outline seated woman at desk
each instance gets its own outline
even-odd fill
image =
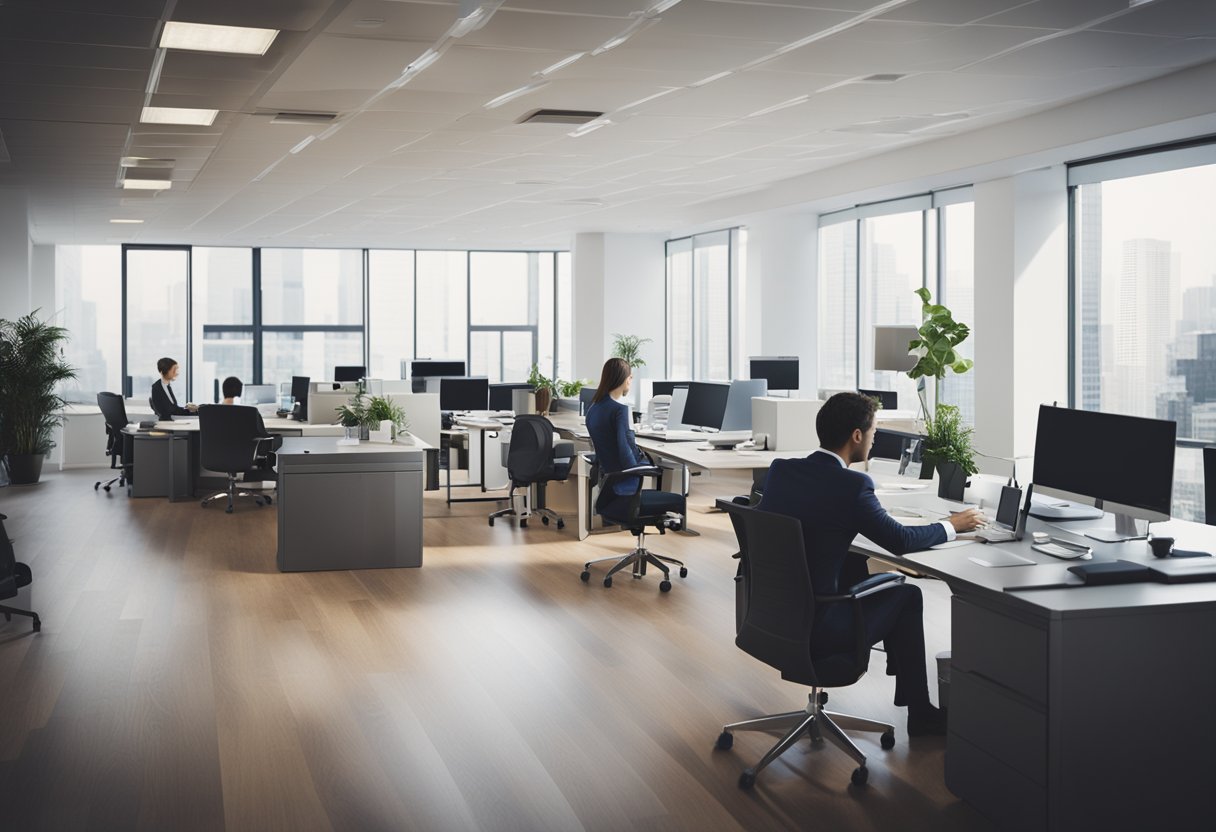
[[[604,364],[600,382],[586,416],[586,426],[594,447],[598,463],[603,471],[610,473],[652,464],[637,446],[630,426],[632,409],[622,399],[629,393],[632,380],[632,368],[621,358],[611,358]],[[641,494],[640,513],[645,515],[673,512],[683,515],[687,512],[683,495],[663,491],[643,490]],[[613,501],[622,505],[619,511],[612,511],[610,502],[604,506],[604,514],[624,514],[624,506],[637,491],[639,478],[625,478],[615,484]]]
[[[169,420],[176,416],[190,416],[195,414],[197,410],[197,405],[189,403],[184,407],[180,407],[170,385],[176,379],[179,373],[179,364],[173,358],[165,357],[158,360],[157,369],[161,377],[151,388],[151,404],[159,420]]]

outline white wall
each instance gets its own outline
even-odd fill
[[[27,194],[23,191],[0,189],[0,318],[13,319],[31,312],[30,281],[31,242],[29,232]],[[53,281],[51,293],[53,304]]]
[[[648,365],[638,374],[648,378],[662,378],[665,361],[665,234],[628,234],[582,233],[575,236],[572,248],[574,299],[574,366],[577,377],[597,382],[604,362],[609,355],[613,333],[628,334],[653,339],[641,352]]]
[[[31,310],[39,310],[39,318],[50,319],[56,311],[56,265],[54,245],[32,245],[31,252],[29,286],[29,301]]]

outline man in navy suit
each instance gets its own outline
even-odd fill
[[[956,534],[976,529],[984,519],[975,509],[951,515],[950,520],[908,528],[890,516],[878,501],[871,477],[847,466],[867,459],[875,434],[875,400],[855,393],[842,393],[832,396],[819,411],[815,424],[822,448],[805,459],[775,460],[768,475],[759,509],[798,518],[802,524],[811,582],[816,596],[843,593],[866,577],[865,558],[848,553],[851,543],[859,532],[896,556],[953,540]],[[895,705],[909,707],[908,730],[910,735],[945,734],[945,714],[930,704],[927,682],[921,592],[918,586],[905,584],[861,599],[868,644],[884,642],[888,660],[888,673],[896,676]],[[813,656],[850,651],[855,640],[852,612],[847,603],[818,606],[812,641]]]

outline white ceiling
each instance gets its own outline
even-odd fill
[[[1211,0],[1158,0],[1133,8],[1120,0],[683,0],[612,51],[588,56],[550,75],[547,86],[492,110],[482,106],[572,53],[592,50],[621,32],[656,0],[505,0],[484,27],[450,43],[438,61],[396,90],[377,96],[458,19],[455,0],[45,0],[0,0],[0,147],[0,188],[27,189],[36,242],[188,242],[225,245],[566,246],[573,231],[664,230],[684,225],[692,205],[909,144],[970,130],[1216,59],[1216,11]],[[155,93],[145,96],[165,19],[278,28],[283,32],[263,58],[168,51]],[[122,155],[173,159],[173,187],[167,192],[132,192],[117,187]],[[571,126],[515,124],[516,119],[538,107],[604,111],[613,124],[574,138]],[[217,108],[221,112],[212,128],[139,124],[144,99],[158,106]],[[270,123],[278,111],[337,112],[341,128],[293,155],[290,149],[326,128]],[[903,74],[894,84],[847,83],[875,73]],[[143,225],[112,225],[111,218],[144,218]],[[696,82],[727,71],[734,73],[698,87]]]

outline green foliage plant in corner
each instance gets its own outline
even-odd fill
[[[58,392],[64,382],[75,378],[75,369],[64,359],[63,346],[70,336],[66,329],[38,319],[35,312],[15,320],[0,320],[0,459],[4,459],[13,482],[37,482],[43,457],[53,446],[53,432],[61,423],[66,402]]]
[[[623,359],[635,370],[645,366],[646,362],[641,356],[641,350],[644,345],[651,342],[651,338],[643,338],[633,335],[626,335],[613,333],[612,356]]]

